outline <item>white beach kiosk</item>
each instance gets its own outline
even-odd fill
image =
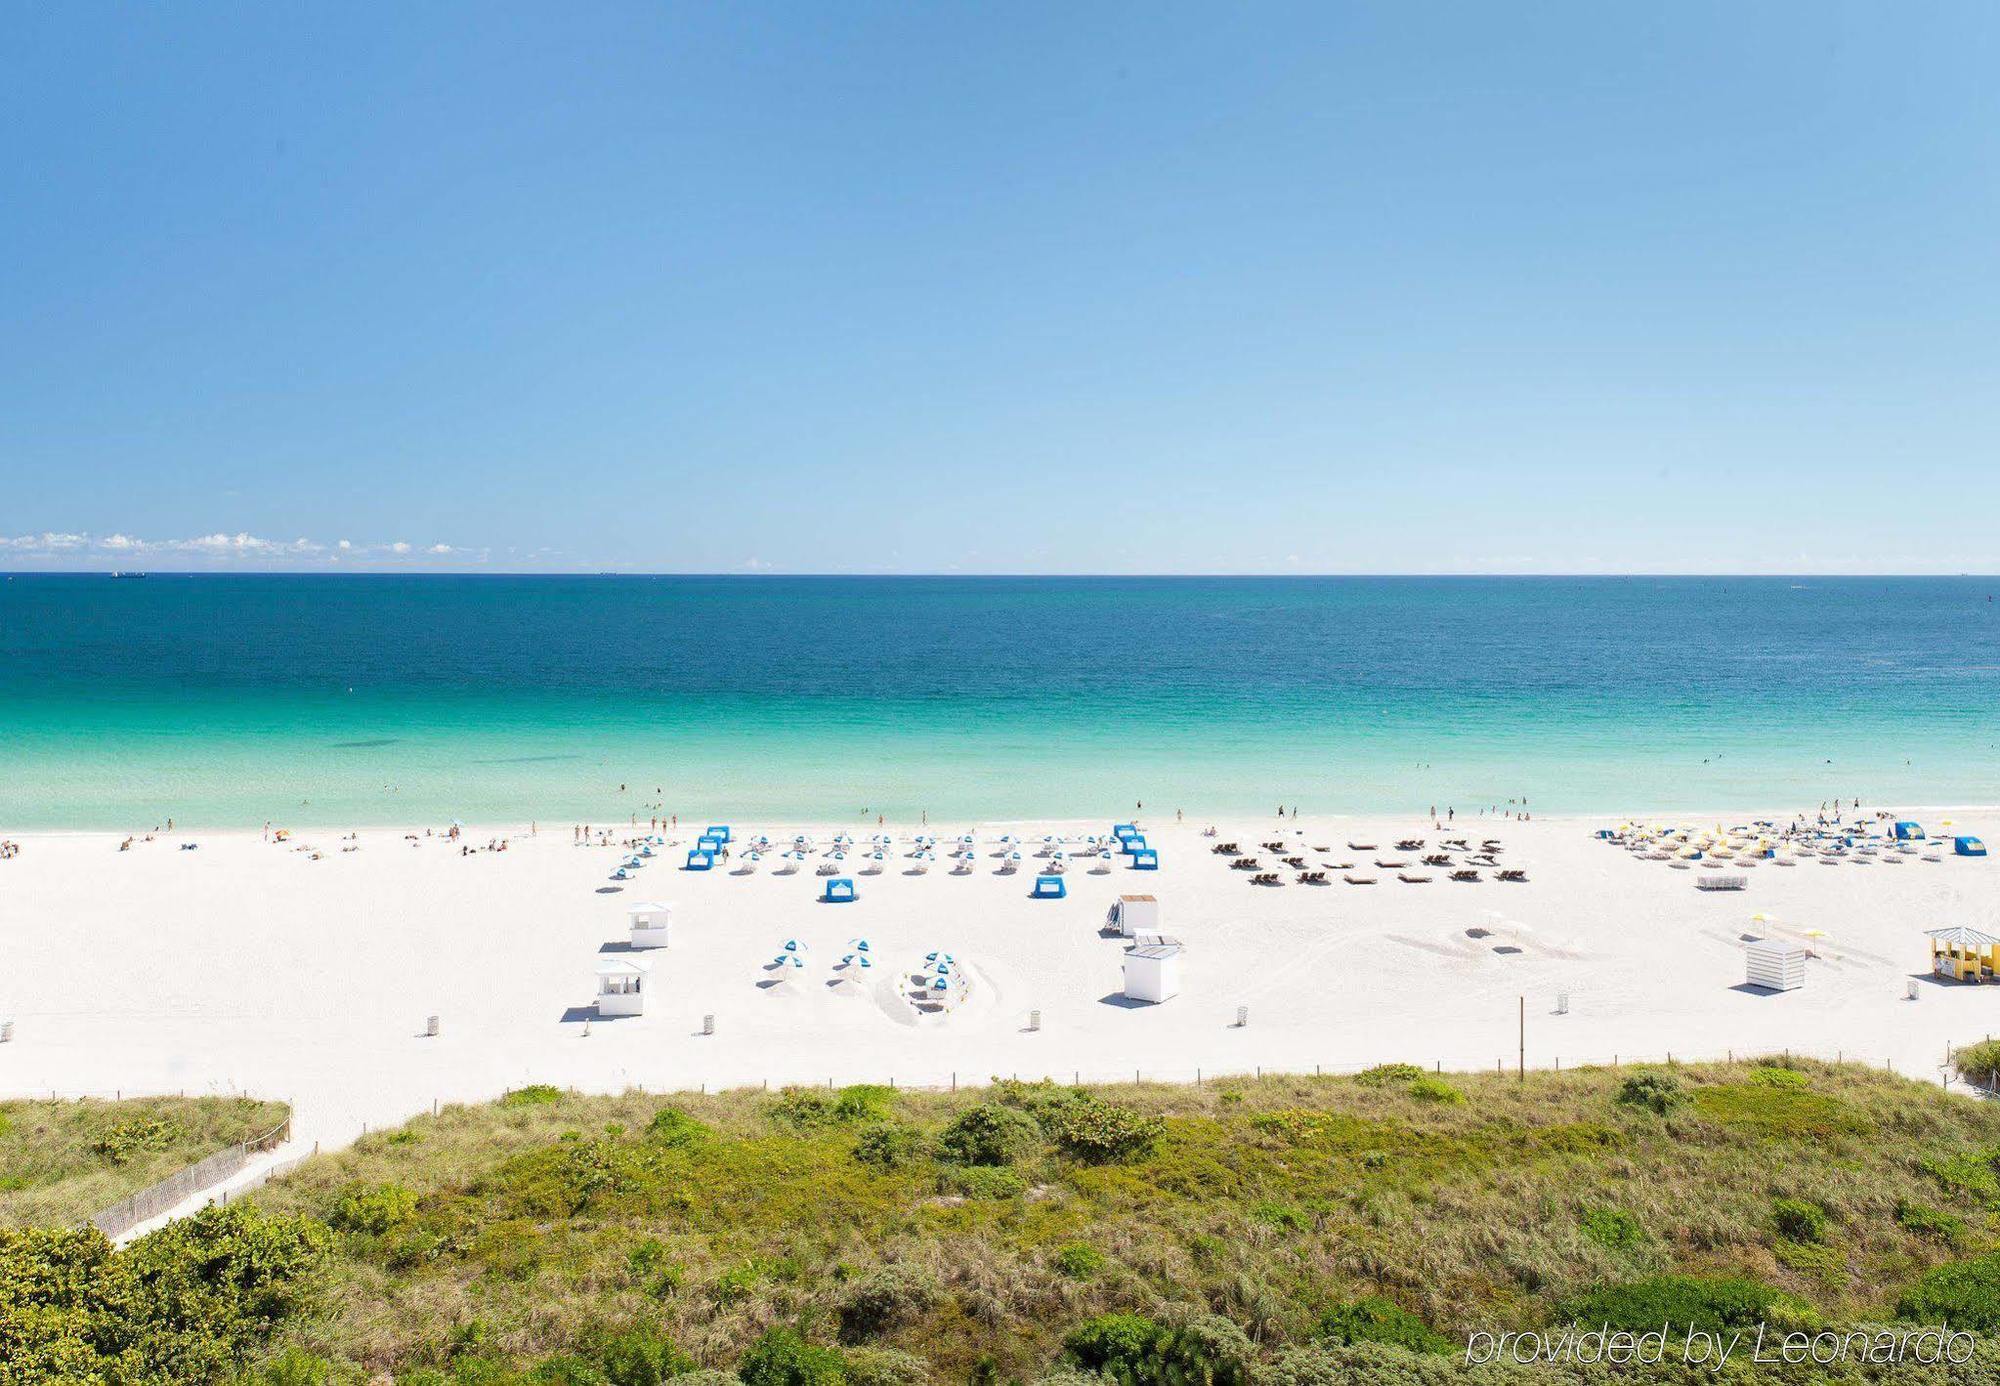
[[[654,902],[643,902],[632,906],[628,911],[630,923],[630,946],[635,949],[664,948],[669,946],[669,933],[673,909],[673,905]]]
[[[1123,988],[1126,999],[1157,1004],[1176,996],[1180,989],[1184,948],[1179,943],[1149,943],[1127,950],[1123,955]]]
[[[1107,925],[1123,937],[1135,937],[1140,929],[1157,931],[1159,927],[1159,906],[1156,897],[1150,894],[1126,894],[1119,897],[1108,912]]]
[[[1758,939],[1746,945],[1746,985],[1772,991],[1788,991],[1802,988],[1805,982],[1805,966],[1808,954],[1805,947],[1772,939]]]
[[[610,956],[599,960],[595,968],[597,983],[596,1009],[600,1017],[643,1016],[645,1004],[645,986],[652,963],[641,958]]]

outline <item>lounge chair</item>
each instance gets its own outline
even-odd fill
[[[1358,843],[1350,840],[1347,844],[1349,849],[1358,852],[1368,853],[1377,850],[1376,844],[1370,843]]]
[[[1372,885],[1378,882],[1375,877],[1363,877],[1352,875],[1344,875],[1343,880],[1350,885]]]
[[[1433,867],[1446,867],[1452,865],[1452,859],[1448,854],[1434,853],[1423,857],[1422,864]]]
[[[1450,873],[1450,879],[1455,882],[1468,883],[1481,881],[1481,875],[1477,870],[1461,869]]]
[[[1397,842],[1396,847],[1397,851],[1410,852],[1420,851],[1425,844],[1423,839],[1408,839]]]
[[[1429,875],[1416,875],[1403,873],[1398,876],[1399,881],[1415,884],[1432,882],[1433,877]]]
[[[1404,868],[1409,864],[1405,861],[1376,859],[1375,865],[1379,868],[1392,870]]]
[[[1499,872],[1496,879],[1500,881],[1512,883],[1524,883],[1528,880],[1525,870],[1519,869],[1506,869]]]

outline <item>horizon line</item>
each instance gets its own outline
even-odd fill
[[[1894,579],[1968,580],[1986,578],[2000,580],[2000,572],[1923,572],[1890,570],[1844,572],[1720,570],[1536,571],[1435,570],[1400,572],[1371,571],[1213,572],[988,571],[861,572],[830,570],[576,570],[456,568],[345,568],[147,569],[102,567],[70,568],[0,569],[0,577],[109,577],[122,574],[144,577],[244,577],[310,576],[334,578],[443,577],[644,578],[967,580],[1070,579],[1095,580],[1312,580],[1321,579],[1416,580],[1450,578],[1487,579],[1716,579],[1723,578],[1853,580]]]

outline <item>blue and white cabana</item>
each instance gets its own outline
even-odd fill
[[[1953,850],[1955,855],[1969,857],[1983,857],[1987,855],[1987,850],[1979,837],[1961,835],[1953,838]]]
[[[1915,821],[1904,820],[1893,823],[1892,834],[1896,841],[1913,841],[1925,839],[1925,833],[1921,825]]]
[[[1147,848],[1141,848],[1130,853],[1129,867],[1134,870],[1157,870],[1159,865],[1158,850]]]
[[[710,825],[705,828],[703,836],[715,838],[719,843],[726,844],[733,842],[733,834],[731,825]]]
[[[1064,876],[1044,874],[1036,877],[1031,894],[1032,899],[1057,899],[1066,898],[1066,886]]]
[[[819,900],[824,903],[852,903],[858,899],[858,894],[854,880],[846,877],[836,877],[827,880],[823,893]]]
[[[1142,835],[1135,834],[1121,839],[1121,850],[1128,856],[1138,851],[1147,850],[1147,839]]]
[[[1131,837],[1140,836],[1140,831],[1136,824],[1130,823],[1121,823],[1113,826],[1112,833],[1121,843]]]
[[[716,857],[712,851],[698,848],[688,852],[684,869],[688,871],[707,871],[713,868]]]

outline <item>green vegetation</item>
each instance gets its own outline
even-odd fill
[[[1352,1382],[1603,1382],[1602,1375],[1463,1368],[1457,1354],[1467,1331],[1562,1324],[1839,1327],[1902,1318],[1973,1325],[2000,1300],[2000,1109],[1875,1071],[1799,1063],[1445,1078],[1401,1066],[1354,1078],[1268,1078],[1197,1088],[1010,1083],[961,1094],[819,1089],[664,1099],[524,1089],[488,1106],[450,1109],[313,1160],[254,1197],[112,1252],[93,1234],[33,1232],[0,1243],[0,1357],[50,1365],[18,1380],[363,1383],[383,1373],[411,1386],[722,1386],[916,1386],[929,1381],[1325,1386]],[[1980,1357],[1953,1381],[2000,1382],[2000,1343]],[[1726,1379],[1790,1384],[1823,1378],[1774,1373]]]
[[[1687,1100],[1679,1079],[1671,1073],[1654,1072],[1640,1072],[1624,1079],[1619,1089],[1617,1100],[1624,1105],[1650,1111],[1662,1116],[1668,1115]]]
[[[1623,1209],[1607,1207],[1584,1208],[1579,1219],[1579,1228],[1586,1237],[1608,1251],[1626,1251],[1641,1246],[1645,1239],[1644,1228],[1637,1218]]]
[[[145,1098],[114,1102],[30,1100],[0,1103],[0,1226],[69,1226],[196,1161],[280,1124],[287,1113],[283,1105],[237,1098]]]
[[[1958,1073],[1966,1082],[1990,1089],[2000,1087],[2000,1040],[1987,1040],[1957,1050],[1953,1056]]]
[[[24,1382],[150,1381],[200,1382],[220,1379],[235,1369],[285,1321],[302,1319],[332,1239],[324,1226],[306,1216],[272,1216],[240,1205],[207,1208],[116,1252],[95,1228],[0,1230],[0,1379]]]
[[[1322,1341],[1337,1345],[1372,1343],[1389,1344],[1425,1354],[1447,1354],[1459,1348],[1460,1342],[1437,1332],[1415,1315],[1388,1300],[1371,1296],[1331,1308],[1321,1318],[1317,1335]]]
[[[1775,1287],[1742,1277],[1708,1277],[1670,1274],[1596,1288],[1564,1301],[1556,1317],[1591,1326],[1602,1324],[1634,1331],[1657,1329],[1661,1324],[1689,1325],[1709,1331],[1753,1327],[1761,1322],[1796,1324],[1810,1323],[1811,1313],[1802,1301],[1791,1300]]]
[[[1948,1321],[1961,1327],[2000,1333],[2000,1251],[1967,1261],[1941,1266],[1929,1271],[1901,1297],[1897,1311],[1905,1317],[1921,1321]]]

